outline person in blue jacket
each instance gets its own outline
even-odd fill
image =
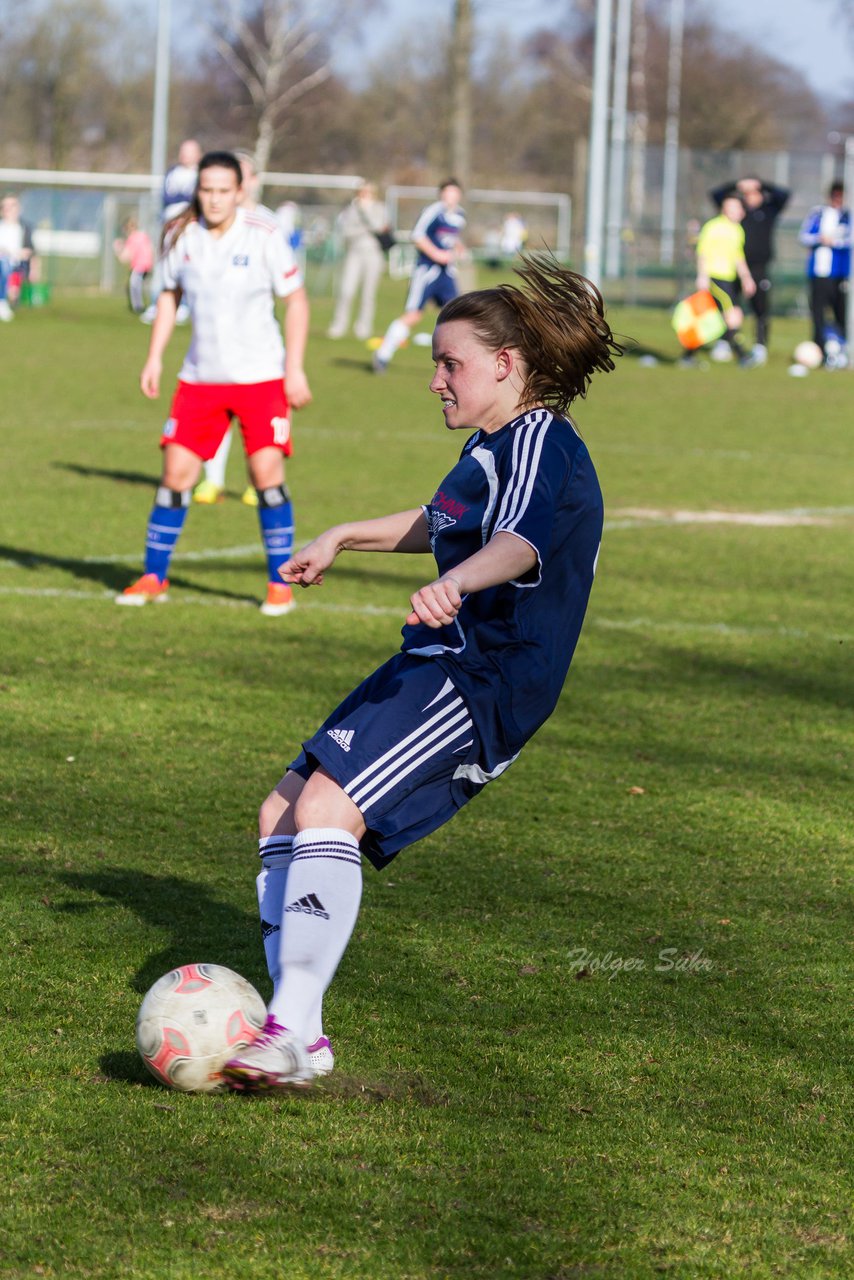
[[[844,206],[844,187],[842,181],[834,181],[829,188],[827,202],[812,209],[803,221],[799,235],[799,242],[809,249],[807,271],[814,342],[824,351],[828,335],[826,322],[829,311],[836,332],[844,344],[846,336],[846,287],[850,272],[851,236],[851,211]]]

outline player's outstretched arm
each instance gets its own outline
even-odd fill
[[[405,620],[408,625],[424,624],[436,628],[450,624],[459,612],[464,595],[521,578],[533,568],[539,559],[533,545],[513,533],[498,531],[483,548],[435,581],[421,588],[411,596],[412,611]]]
[[[342,550],[377,551],[395,551],[407,553],[427,553],[431,550],[426,519],[421,507],[377,519],[343,524],[326,531],[289,559],[280,570],[281,577],[287,582],[304,586],[321,585],[325,573]]]

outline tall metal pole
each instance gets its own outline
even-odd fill
[[[159,192],[166,166],[168,123],[170,63],[170,0],[158,0],[157,30],[151,154],[152,195]]]
[[[673,264],[676,221],[680,107],[684,29],[684,0],[671,0],[669,58],[667,96],[667,116],[665,134],[660,253],[660,260],[663,265]]]
[[[469,185],[471,177],[471,61],[473,36],[472,5],[470,0],[455,0],[452,55],[453,93],[451,155],[451,169],[464,188]]]
[[[584,263],[586,276],[598,287],[601,283],[607,154],[608,111],[611,53],[612,0],[597,0],[590,134],[590,156],[588,173]]]
[[[618,0],[615,43],[613,100],[608,188],[608,203],[605,276],[612,279],[620,277],[621,257],[621,241],[624,206],[624,193],[627,128],[627,110],[632,8],[633,0]]]

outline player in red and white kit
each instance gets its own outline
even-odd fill
[[[140,378],[141,391],[151,399],[159,396],[163,354],[173,331],[180,301],[191,310],[192,337],[161,439],[164,469],[148,524],[144,575],[115,599],[121,605],[138,605],[167,598],[169,562],[183,527],[203,461],[213,456],[233,419],[240,419],[251,480],[258,494],[260,526],[268,563],[268,592],[260,610],[269,616],[282,615],[294,607],[290,588],[281,582],[278,571],[293,552],[293,512],[285,482],[284,457],[291,454],[289,407],[297,409],[311,402],[311,393],[303,366],[310,310],[299,268],[274,219],[261,212],[241,209],[242,181],[240,161],[229,152],[210,152],[200,162],[197,193],[192,206],[168,230],[168,247],[164,260],[164,288],[158,299],[148,356]],[[285,299],[284,342],[275,315],[275,297]],[[287,347],[287,398],[284,390]]]

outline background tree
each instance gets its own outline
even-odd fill
[[[341,38],[354,28],[354,5],[330,0],[322,4],[304,0],[220,0],[210,27],[214,50],[244,90],[255,133],[252,148],[259,171],[268,169],[278,139],[304,124],[307,113],[299,110],[303,100],[319,101],[317,91],[333,78],[330,47],[331,37]],[[370,0],[358,8],[362,17],[370,6]]]

